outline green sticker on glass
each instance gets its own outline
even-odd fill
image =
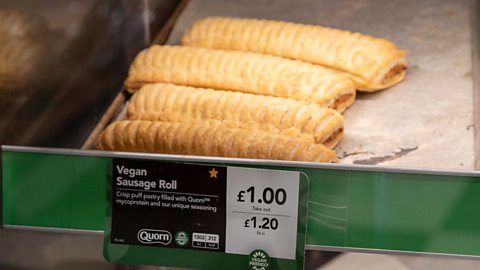
[[[249,256],[248,269],[251,270],[269,270],[270,268],[270,258],[266,252],[262,250],[254,250]]]
[[[111,173],[108,178],[109,188],[104,245],[104,256],[107,260],[119,263],[182,267],[201,269],[253,269],[258,270],[281,269],[290,270],[303,268],[308,197],[308,178],[300,172],[275,170],[152,161],[114,158],[111,167]]]

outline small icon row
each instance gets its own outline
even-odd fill
[[[219,236],[218,234],[214,234],[198,233],[194,232],[192,235],[192,247],[197,248],[215,249],[219,249]]]

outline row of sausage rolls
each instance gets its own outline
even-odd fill
[[[404,79],[407,67],[406,52],[397,48],[395,44],[386,40],[348,31],[320,26],[270,20],[230,18],[226,17],[209,17],[197,21],[187,30],[182,40],[182,44],[187,46],[245,51],[274,55],[292,59],[296,59],[342,71],[356,83],[357,89],[369,92],[384,89],[396,84]]]
[[[146,85],[133,95],[127,108],[127,120],[110,125],[102,134],[98,142],[97,148],[104,150],[131,151],[141,151],[184,154],[196,154],[220,156],[331,162],[336,160],[335,152],[331,150],[343,137],[343,116],[334,110],[303,102],[289,99],[218,90],[197,88],[160,83]],[[232,149],[233,153],[226,150],[232,146],[215,138],[228,136],[233,140],[244,140],[243,147],[252,149],[243,151]],[[204,132],[201,139],[210,140],[211,152],[206,151],[205,144],[194,142],[199,139],[194,130]],[[184,134],[185,130],[178,126],[185,126],[192,134]],[[211,127],[207,132],[203,127]],[[172,136],[164,136],[166,131]],[[251,134],[245,137],[245,133]]]
[[[195,22],[181,40],[184,46],[163,46],[155,45],[140,52],[132,64],[125,85],[128,91],[134,94],[127,108],[127,120],[113,123],[103,132],[98,142],[98,148],[105,150],[158,152],[162,153],[325,162],[334,162],[337,158],[333,149],[343,137],[343,117],[340,113],[353,104],[357,89],[365,91],[376,91],[393,85],[404,79],[406,66],[405,53],[388,41],[346,31],[316,26],[265,20],[212,17]]]
[[[165,46],[155,45],[140,52],[131,65],[125,85],[130,92],[135,92],[143,85],[151,83],[170,83],[181,85],[219,89],[300,100],[313,103],[342,112],[354,103],[356,91],[354,83],[347,77],[333,70],[319,66],[275,56],[246,52],[232,51],[176,46]]]
[[[336,160],[336,155],[334,151],[320,144],[313,144],[309,141],[284,135],[265,132],[253,129],[249,130],[237,128],[230,128],[217,121],[199,121],[195,123],[173,123],[160,121],[126,120],[115,122],[108,126],[101,135],[97,148],[104,150],[151,152],[171,154],[210,156],[261,159],[292,160],[318,162],[332,162]]]
[[[226,91],[179,86],[171,84],[153,84],[145,86],[131,98],[127,111],[128,119],[157,121],[184,122],[203,120],[215,120],[222,121],[225,126],[237,128],[252,129],[259,129],[268,132],[280,133],[296,137],[301,136],[308,138],[314,143],[319,143],[331,148],[335,147],[343,137],[343,116],[334,110],[303,102],[288,99]]]

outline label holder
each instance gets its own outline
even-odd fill
[[[193,242],[193,234],[185,232],[178,237],[178,232],[170,232],[171,240],[168,245],[175,241],[176,246],[172,248],[159,245],[130,244],[112,241],[112,221],[117,220],[117,216],[112,217],[114,206],[114,194],[115,176],[119,176],[115,166],[118,159],[113,159],[107,177],[107,207],[105,221],[104,256],[108,261],[129,264],[140,264],[179,267],[185,267],[199,269],[245,269],[249,263],[255,250],[248,254],[240,254],[224,253],[222,249],[217,249],[218,242],[215,235],[204,234],[208,236],[213,236],[212,240],[205,243],[205,249],[187,248],[179,244],[189,240],[188,245]],[[283,259],[274,257],[270,258],[270,267],[263,269],[303,269],[306,233],[308,196],[308,176],[303,173],[298,173],[298,194],[295,259]],[[193,166],[220,169],[235,168],[266,171],[266,170],[243,167],[227,167],[223,165],[211,164],[211,165],[174,162],[168,162],[127,159],[119,159],[124,161],[140,162],[149,166],[172,166],[178,170],[179,166],[189,167]],[[150,238],[163,238],[154,234],[150,234]],[[133,178],[137,178],[142,175],[140,170],[138,175],[132,174]],[[267,170],[272,171],[283,172],[276,170]],[[293,171],[282,171],[287,173]]]

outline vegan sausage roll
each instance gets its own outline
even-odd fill
[[[309,25],[279,21],[255,19],[245,19],[222,17],[209,17],[196,21],[183,36],[182,44],[188,46],[246,51],[275,55],[304,61],[347,72],[355,82],[359,90],[370,92],[387,88],[400,82],[405,76],[407,65],[405,52],[397,48],[392,42],[358,33],[314,25]]]
[[[271,134],[258,130],[247,130],[224,127],[221,122],[199,122],[193,124],[143,121],[139,120],[133,121],[126,120],[115,122],[108,126],[101,135],[97,143],[97,148],[103,150],[152,152],[170,154],[229,157],[244,158],[289,160],[319,162],[333,162],[337,159],[335,152],[320,144],[312,144],[307,141],[282,135]]]
[[[193,122],[204,119],[209,119],[222,121],[228,127],[248,129],[259,129],[294,136],[310,137],[313,142],[323,144],[332,149],[343,137],[343,116],[335,110],[321,107],[315,104],[307,103],[289,99],[227,91],[222,91],[159,83],[146,85],[133,95],[127,108],[128,119],[175,122]]]
[[[355,98],[355,84],[346,76],[336,71],[319,66],[275,56],[247,52],[231,51],[175,46],[163,46],[155,45],[141,52],[135,59],[129,70],[129,75],[125,83],[126,88],[131,92],[138,90],[144,84],[161,82],[182,85],[234,91],[294,99],[315,103],[323,107],[331,108],[341,112],[353,103]]]

